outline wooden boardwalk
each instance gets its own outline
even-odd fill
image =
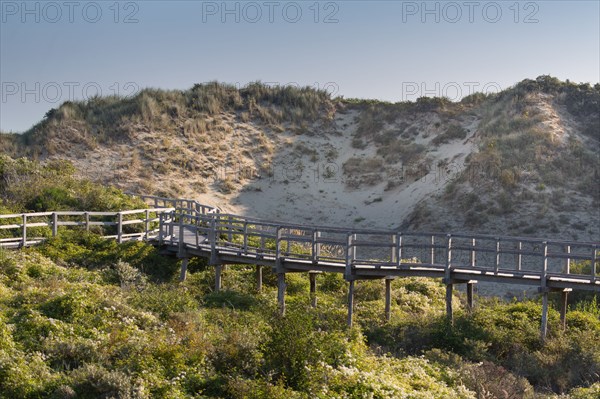
[[[218,209],[189,200],[171,199],[149,196],[139,196],[153,207],[148,209],[119,212],[56,212],[32,214],[0,215],[0,230],[21,229],[22,236],[0,239],[0,247],[20,247],[40,243],[44,238],[28,238],[27,229],[48,226],[56,236],[58,226],[81,226],[87,229],[94,228],[113,229],[112,234],[103,235],[122,241],[129,239],[145,240],[161,248],[162,252],[183,258],[181,278],[185,278],[187,263],[191,257],[205,257],[216,269],[216,290],[221,288],[221,268],[227,264],[251,264],[257,266],[257,285],[261,285],[262,266],[272,267],[278,278],[278,299],[281,311],[285,311],[285,274],[292,272],[309,272],[312,297],[316,304],[316,275],[322,272],[342,273],[348,282],[348,324],[352,323],[355,280],[384,279],[386,290],[385,314],[389,318],[391,305],[391,280],[398,277],[415,276],[441,278],[446,286],[446,304],[448,319],[452,321],[452,296],[454,284],[467,284],[467,306],[473,306],[473,285],[481,280],[503,284],[519,284],[538,287],[543,299],[541,334],[545,338],[547,326],[548,292],[561,291],[561,320],[565,320],[567,293],[573,290],[600,291],[600,280],[598,276],[598,249],[600,243],[537,239],[533,238],[464,234],[418,233],[300,225],[268,221],[221,213]],[[571,269],[573,263],[587,262],[587,266]],[[139,227],[135,232],[126,232],[132,226]]]

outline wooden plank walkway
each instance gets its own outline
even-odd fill
[[[561,291],[563,307],[560,314],[564,322],[567,293],[573,290],[600,292],[600,281],[598,274],[598,243],[470,234],[451,234],[368,230],[281,223],[221,213],[218,209],[192,200],[139,196],[154,208],[116,212],[58,212],[0,215],[0,232],[18,229],[20,233],[0,239],[0,247],[15,248],[38,244],[46,237],[29,237],[28,230],[39,228],[50,229],[53,236],[64,226],[98,229],[104,237],[122,240],[145,240],[161,248],[163,252],[176,255],[183,259],[181,276],[184,280],[189,257],[206,257],[216,270],[216,289],[220,288],[222,266],[228,264],[251,264],[257,266],[257,284],[261,285],[262,266],[272,267],[278,278],[278,299],[281,311],[285,312],[285,274],[292,272],[309,272],[311,277],[311,295],[315,294],[316,274],[322,272],[342,273],[349,284],[348,301],[348,323],[352,324],[354,281],[366,279],[386,279],[386,314],[389,318],[391,279],[409,276],[421,276],[442,279],[446,286],[446,300],[448,319],[452,321],[452,294],[454,284],[466,284],[469,309],[473,304],[473,285],[479,281],[537,286],[543,300],[541,335],[545,338],[547,325],[548,292]],[[572,271],[573,262],[588,264]]]

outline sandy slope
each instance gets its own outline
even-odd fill
[[[385,192],[387,181],[383,181],[373,186],[354,189],[348,187],[342,171],[342,164],[351,157],[371,157],[376,154],[373,146],[362,150],[353,148],[351,143],[355,125],[355,112],[337,116],[336,121],[342,136],[324,135],[307,138],[297,138],[288,133],[286,137],[296,143],[302,141],[305,145],[318,151],[332,145],[339,155],[328,162],[321,153],[318,161],[313,162],[307,157],[296,159],[291,155],[290,146],[283,148],[273,162],[273,176],[263,176],[250,182],[244,191],[231,197],[231,201],[226,210],[258,217],[286,221],[340,226],[391,229],[397,228],[422,200],[439,192],[458,170],[463,169],[465,157],[473,151],[473,138],[479,120],[473,118],[464,125],[470,131],[467,139],[444,144],[426,153],[433,166],[428,174],[416,180],[408,178],[398,187]],[[441,159],[447,161],[448,167],[440,168],[436,166]],[[328,177],[323,176],[327,169],[334,171],[335,175]]]

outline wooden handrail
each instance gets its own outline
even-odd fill
[[[104,235],[120,242],[135,238],[175,247],[182,257],[187,250],[204,251],[214,260],[223,252],[240,253],[240,263],[253,261],[248,256],[258,259],[268,254],[281,261],[306,259],[314,264],[338,265],[349,278],[362,267],[389,268],[400,270],[417,265],[433,270],[444,270],[444,278],[450,281],[459,270],[468,270],[500,279],[509,271],[516,279],[536,275],[541,288],[545,288],[546,278],[557,277],[584,281],[584,277],[571,271],[571,260],[588,260],[591,265],[586,284],[599,285],[596,277],[599,243],[476,234],[452,234],[355,229],[276,222],[232,214],[221,213],[219,209],[190,200],[138,195],[144,201],[151,202],[152,208],[114,212],[72,211],[38,212],[0,215],[0,231],[21,230],[14,238],[0,239],[0,247],[21,247],[41,243],[46,237],[30,237],[28,230],[40,227],[50,227],[52,236],[58,235],[59,226],[103,227],[116,226],[116,234]],[[132,225],[141,225],[139,233],[126,233],[122,228]],[[159,223],[158,229],[151,230],[150,223]],[[100,221],[93,219],[98,217],[110,218]]]

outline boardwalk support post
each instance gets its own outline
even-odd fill
[[[182,259],[180,275],[179,281],[182,282],[186,280],[187,268],[189,260],[187,257]]]
[[[560,303],[561,307],[560,312],[560,319],[562,330],[565,331],[566,329],[566,317],[568,306],[568,293],[572,290],[570,289],[565,289],[561,291],[561,299]]]
[[[546,339],[547,333],[548,311],[548,290],[544,288],[542,295],[542,308],[541,331],[541,339],[543,343]]]
[[[283,316],[285,315],[285,291],[286,287],[285,280],[285,273],[281,272],[282,273],[277,273],[278,293],[278,303],[280,315]]]
[[[256,276],[256,288],[258,292],[261,292],[262,291],[262,287],[263,279],[262,280],[263,273],[262,266],[260,265],[256,265],[256,272],[255,270]]]
[[[474,286],[474,282],[470,280],[467,284],[466,292],[467,296],[467,309],[470,314],[473,310],[473,302]]]
[[[319,272],[315,272],[311,271],[309,273],[310,289],[310,294],[309,292],[310,297],[311,305],[314,308],[318,307],[317,306],[316,285],[316,277],[318,273]]]
[[[215,267],[215,292],[219,292],[221,290],[222,286],[222,265],[220,264],[216,264]]]
[[[348,327],[352,327],[353,323],[353,312],[354,294],[355,280],[351,280],[349,281],[348,294],[348,310],[347,323]]]
[[[385,278],[385,319],[386,321],[390,321],[391,317],[391,286],[392,278]]]

